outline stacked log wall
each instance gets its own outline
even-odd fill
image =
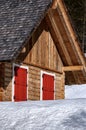
[[[3,101],[12,101],[12,77],[13,79],[12,74],[12,64],[10,63],[5,63],[4,70],[5,68],[4,73],[4,84],[3,97]]]
[[[42,68],[36,66],[30,65],[28,65],[28,100],[40,100],[40,96],[41,82],[41,71],[47,72],[50,73],[55,74],[55,99],[60,99],[64,98],[64,76],[63,72],[62,74],[58,72],[54,72],[50,70],[46,70]],[[4,85],[2,95],[3,93],[3,97],[0,99],[3,101],[12,101],[12,83],[13,73],[12,64],[8,63],[6,63],[5,66],[4,81]]]
[[[40,96],[41,82],[41,71],[47,72],[51,74],[55,74],[55,100],[58,99],[63,99],[64,97],[64,80],[65,76],[64,73],[60,74],[60,73],[53,72],[49,70],[42,69],[37,67],[31,66],[29,66],[29,70],[28,81],[28,86],[29,84],[28,89],[28,99],[31,100],[40,100]]]

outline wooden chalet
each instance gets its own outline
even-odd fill
[[[0,61],[0,101],[15,101],[38,100],[49,100],[64,99],[64,84],[81,84],[86,83],[86,60],[80,47],[78,43],[79,43],[77,36],[75,33],[70,20],[68,16],[68,13],[63,1],[61,0],[36,0],[36,2],[33,0],[26,0],[22,1],[14,0],[3,0],[0,4]]]

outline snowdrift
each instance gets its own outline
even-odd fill
[[[49,101],[32,101],[15,103],[9,102],[4,102],[0,103],[0,130],[86,130],[86,99],[77,99],[75,100],[67,100]]]
[[[86,91],[86,85],[79,85],[75,86],[65,86],[65,100],[49,101],[36,101],[18,102],[1,102],[0,105],[0,130],[86,130]],[[71,99],[73,98],[78,98],[76,99]],[[79,99],[82,98],[84,99]]]
[[[82,98],[86,98],[86,84],[81,84],[83,85],[72,85],[70,86],[66,85],[65,88],[65,99],[73,99]]]

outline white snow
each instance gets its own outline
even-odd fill
[[[65,99],[69,99],[82,98],[86,98],[86,84],[81,84],[83,85],[75,85],[67,86],[66,84],[65,89]]]
[[[86,98],[85,100],[86,94],[85,96],[86,89],[86,85],[81,85],[83,86],[69,86],[69,89],[67,85],[66,88],[67,90],[65,91],[66,95],[66,98],[74,97],[78,97],[78,99],[67,99],[63,100],[45,101],[36,101],[18,102],[1,102],[0,105],[0,130],[86,130]],[[75,96],[74,94],[75,92]],[[70,94],[67,94],[68,93]],[[81,98],[83,99],[80,99]]]
[[[66,100],[48,101],[33,101],[14,103],[8,102],[0,103],[0,130],[86,130],[86,99],[79,99],[75,100]]]

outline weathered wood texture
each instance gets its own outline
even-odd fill
[[[65,87],[64,84],[65,86],[65,74],[63,72],[63,75],[56,74],[55,85],[55,99],[64,99],[65,95],[65,89],[64,91]]]
[[[71,85],[75,83],[78,84],[82,84],[80,83],[86,84],[86,73],[83,71],[68,71],[70,72],[65,72],[65,83],[66,85],[70,84]],[[84,77],[84,78],[83,79],[83,77]]]
[[[50,33],[45,19],[44,19],[36,31],[33,35],[29,42],[28,41],[26,46],[22,51],[17,60],[19,61],[19,60],[26,63],[31,63],[41,66],[53,69],[59,71],[57,70],[62,71],[62,67],[63,65],[61,59],[59,55],[56,47]]]
[[[41,77],[41,70],[51,73],[54,73],[55,75],[55,99],[60,99],[64,98],[64,77],[63,73],[54,72],[50,70],[49,72],[49,70],[41,69],[42,68],[35,66],[37,67],[30,65],[28,65],[28,100],[40,100],[40,93]],[[5,67],[4,74],[4,83],[2,89],[0,89],[0,101],[12,101],[12,80],[13,76],[12,78],[13,74],[12,76],[13,71],[12,64],[8,63],[5,63],[4,66],[5,66],[4,69]],[[25,65],[26,67],[26,64]]]
[[[0,63],[0,101],[4,100],[3,99],[3,93],[4,81],[4,63]]]
[[[55,99],[59,99],[64,98],[64,75],[61,73],[58,72],[62,72],[62,68],[63,64],[59,55],[58,51],[50,33],[50,32],[45,19],[41,22],[41,24],[40,25],[34,33],[30,40],[27,43],[25,47],[22,51],[17,60],[19,62],[26,63],[24,64],[29,66],[29,73],[28,90],[28,99],[31,100],[40,100],[40,84],[41,78],[40,74],[41,70],[49,71],[49,72],[57,74],[56,76],[55,85]]]
[[[44,71],[48,72],[49,73],[53,73],[53,72],[47,70],[47,71],[43,69],[41,69],[38,67],[29,66],[29,70],[28,81],[29,86],[28,87],[28,99],[31,100],[40,100],[40,92],[41,78],[41,70]],[[63,99],[64,97],[64,74],[54,73],[55,74],[55,99]]]
[[[0,63],[0,88],[4,86],[4,63]]]
[[[3,88],[0,87],[0,101],[3,101]]]
[[[29,66],[28,80],[28,99],[31,100],[40,100],[40,69],[32,66]]]
[[[2,97],[2,101],[11,101],[12,99],[12,64],[10,63],[5,63],[4,66],[4,79],[3,88]]]
[[[79,71],[84,69],[83,66],[64,66],[66,67],[62,67],[62,69],[64,72],[67,71],[78,71],[79,69]]]
[[[82,66],[83,64],[83,68],[84,68],[86,67],[86,61],[84,56],[79,45],[79,42],[73,28],[71,24],[71,22],[68,16],[67,11],[64,4],[62,0],[54,0],[53,4],[51,8],[48,12],[47,17],[46,15],[46,20],[51,34],[53,38],[53,39],[58,51],[61,58],[64,66]],[[84,69],[83,70],[82,69],[80,74],[77,70],[77,72],[75,72],[71,70],[71,72],[66,73],[66,84],[69,84],[69,82],[73,84],[77,84],[80,83],[78,84],[86,83],[86,70]],[[77,79],[77,78],[78,76],[79,81],[79,83]],[[74,79],[72,83],[71,79]],[[80,78],[82,75],[82,79]]]

